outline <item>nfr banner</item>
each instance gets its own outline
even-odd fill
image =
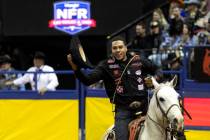
[[[73,35],[80,32],[88,29],[91,27],[96,27],[96,23],[95,20],[91,19],[90,8],[90,4],[89,2],[73,1],[66,1],[62,2],[55,2],[54,5],[54,19],[50,21],[49,22],[49,26],[50,28],[54,27],[56,29],[67,33],[71,35]]]

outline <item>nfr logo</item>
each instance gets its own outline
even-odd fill
[[[70,1],[67,1],[63,2],[58,2],[54,3],[54,20],[51,20],[49,23],[49,27],[53,27],[58,30],[63,31],[72,35],[73,35],[84,30],[86,30],[90,28],[91,27],[95,27],[96,25],[95,20],[91,19],[90,18],[90,3],[88,2]]]

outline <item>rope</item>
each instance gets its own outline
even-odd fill
[[[116,86],[115,91],[113,95],[112,104],[112,112],[114,112],[114,105],[113,105],[116,95],[117,87],[118,87],[123,76],[128,66],[132,61],[134,58],[138,56],[139,55],[134,55],[129,61],[126,65],[122,73]]]

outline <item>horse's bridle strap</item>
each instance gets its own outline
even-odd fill
[[[166,117],[167,116],[170,110],[173,106],[177,106],[180,110],[180,107],[176,104],[174,104],[170,106],[166,113]]]
[[[160,109],[164,116],[164,117],[168,119],[167,116],[172,107],[176,106],[181,110],[178,104],[172,104],[165,113],[165,111],[164,111],[159,102],[157,95],[159,90],[157,90],[155,94],[156,98],[157,105]]]
[[[167,129],[163,126],[162,126],[157,122],[151,118],[149,114],[147,114],[148,118],[153,122],[156,124],[161,128],[166,130]]]

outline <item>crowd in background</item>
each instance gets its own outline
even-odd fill
[[[188,46],[199,46],[210,45],[210,19],[209,0],[187,0],[182,3],[182,1],[173,0],[170,4],[167,13],[164,13],[162,9],[158,9],[154,10],[151,20],[149,22],[145,20],[137,24],[135,29],[136,35],[132,41],[130,42],[128,46],[130,50],[135,51],[148,58],[158,65],[165,69],[175,70],[180,69],[182,60],[184,55],[183,52],[183,47]],[[193,48],[188,55],[190,57],[190,61],[193,61],[194,57],[194,53]]]
[[[30,89],[35,90],[33,91],[37,90],[39,94],[44,95],[46,91],[54,91],[59,84],[57,76],[54,72],[54,68],[50,66],[45,64],[45,54],[42,52],[35,52],[34,56],[33,57],[33,66],[30,67],[24,75],[21,74],[12,67],[12,60],[9,55],[6,55],[0,56],[0,89],[7,90],[17,90],[17,89],[21,90],[25,90],[25,84],[29,83],[30,85]]]

